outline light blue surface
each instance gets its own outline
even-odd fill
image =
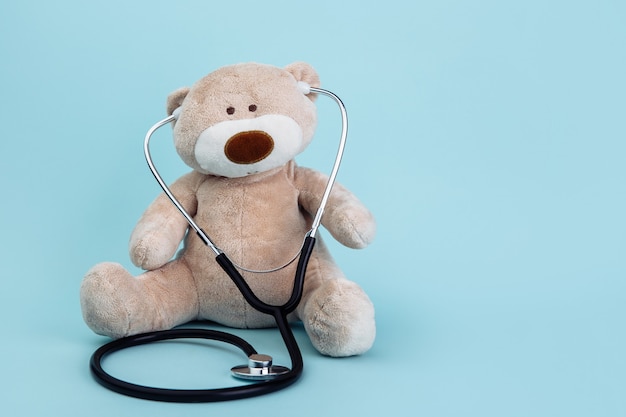
[[[0,153],[2,287],[0,309],[3,320],[0,408],[1,415],[170,416],[220,415],[333,416],[626,416],[626,80],[626,5],[621,1],[267,2],[62,1],[4,1],[0,7],[0,123],[3,128]],[[373,210],[380,224],[377,242],[363,252],[332,246],[336,257],[348,275],[366,289],[377,307],[378,339],[373,349],[362,357],[335,360],[317,355],[300,328],[296,331],[305,355],[305,374],[297,386],[270,396],[231,403],[179,405],[143,401],[114,394],[94,383],[87,369],[88,357],[105,339],[95,335],[82,323],[77,293],[83,274],[95,263],[109,259],[131,267],[125,248],[133,224],[158,191],[143,161],[141,142],[146,129],[163,115],[166,94],[221,66],[249,60],[284,66],[295,60],[306,60],[318,69],[324,86],[340,95],[348,107],[351,125],[346,159],[339,178]],[[109,365],[133,380],[183,387],[229,381],[216,374],[242,361],[221,348],[206,351],[190,342],[122,354]],[[334,104],[319,102],[322,119],[317,142],[336,140]],[[283,355],[275,332],[269,330],[236,332],[245,337]],[[164,151],[157,156],[169,179],[185,172],[174,156]],[[314,148],[302,161],[324,170],[329,158]]]

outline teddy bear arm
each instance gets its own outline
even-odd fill
[[[322,218],[322,224],[331,234],[338,241],[348,247],[358,249],[366,247],[373,241],[376,230],[376,224],[373,215],[357,197],[352,193],[339,184],[336,184],[331,193],[326,209]]]
[[[161,267],[172,258],[185,235],[188,225],[185,219],[168,198],[165,194],[160,194],[141,216],[132,233],[129,244],[129,252],[132,262],[137,266],[147,270],[151,270]],[[177,181],[170,187],[173,193],[192,216],[196,213],[197,203],[193,178],[186,176]]]
[[[335,183],[329,198],[321,221],[323,225],[337,241],[350,248],[363,248],[370,244],[375,236],[376,226],[373,215],[355,195],[339,183]],[[296,183],[300,190],[300,203],[305,210],[313,215],[317,211],[318,205],[323,195],[327,182],[327,176],[313,170],[299,168],[299,174],[296,178]]]

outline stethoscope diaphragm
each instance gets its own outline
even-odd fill
[[[249,356],[248,365],[241,365],[231,368],[231,374],[236,378],[247,380],[263,381],[264,380],[271,380],[281,375],[288,373],[290,369],[286,367],[278,365],[273,365],[273,360],[270,355],[262,354],[254,354]]]

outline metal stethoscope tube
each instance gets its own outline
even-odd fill
[[[347,115],[345,107],[339,97],[327,90],[307,86],[308,92],[325,95],[335,100],[341,112],[342,124],[341,137],[334,164],[318,209],[300,251],[292,292],[289,300],[281,306],[266,304],[256,296],[236,267],[197,224],[172,193],[161,177],[153,163],[149,147],[150,138],[157,129],[176,120],[177,116],[173,115],[160,121],[150,128],[144,140],[144,151],[149,168],[164,192],[207,246],[215,253],[217,262],[233,281],[249,304],[258,311],[273,316],[290,357],[291,369],[280,367],[280,372],[272,374],[271,361],[267,361],[268,356],[258,354],[250,344],[237,336],[219,331],[203,329],[176,329],[146,333],[123,338],[107,343],[95,351],[90,360],[90,368],[93,375],[100,384],[118,393],[145,399],[172,402],[211,402],[232,400],[256,396],[280,390],[294,383],[301,375],[303,368],[302,355],[287,320],[287,315],[294,311],[301,299],[307,265],[315,244],[315,238],[327,202],[337,175],[343,154],[347,135]],[[170,389],[150,387],[131,383],[113,377],[102,368],[102,361],[107,355],[120,350],[157,341],[177,339],[198,338],[215,340],[231,344],[240,348],[249,359],[250,363],[262,363],[263,368],[258,371],[250,365],[250,377],[243,376],[243,378],[261,381],[248,385],[211,389]],[[268,379],[264,379],[265,370],[269,370]]]

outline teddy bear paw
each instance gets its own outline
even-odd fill
[[[355,283],[345,280],[335,280],[328,282],[316,290],[311,296],[304,309],[304,321],[305,328],[315,348],[322,354],[335,357],[342,357],[362,354],[369,350],[373,344],[376,334],[373,305],[363,290]]]

